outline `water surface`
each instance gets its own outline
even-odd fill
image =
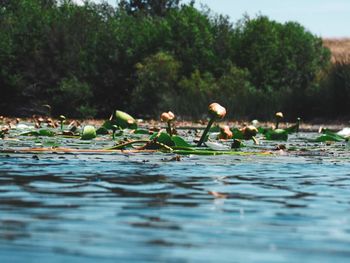
[[[210,262],[348,262],[350,257],[350,173],[349,152],[344,144],[338,143],[330,146],[320,145],[315,151],[284,154],[279,152],[268,156],[181,156],[179,161],[173,161],[173,154],[36,154],[0,153],[0,262]]]

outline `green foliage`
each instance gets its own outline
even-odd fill
[[[328,66],[329,52],[322,45],[321,39],[313,35],[300,25],[293,22],[282,24],[261,16],[252,19],[246,17],[234,26],[226,16],[214,15],[207,9],[197,10],[192,3],[182,5],[180,0],[157,1],[153,0],[124,0],[115,8],[105,3],[97,4],[87,0],[84,5],[77,5],[73,1],[37,0],[20,0],[16,1],[2,1],[0,5],[0,114],[30,115],[42,111],[41,105],[50,104],[54,115],[65,114],[70,117],[105,117],[115,106],[145,117],[154,117],[164,110],[173,110],[177,115],[198,118],[204,117],[208,104],[215,100],[228,108],[229,118],[267,118],[277,110],[281,110],[293,119],[306,111],[310,114],[324,114],[327,100],[335,116],[337,109],[349,113],[345,103],[349,98],[348,77],[349,70],[347,65],[335,65],[328,70],[329,77],[319,78],[320,72]]]
[[[81,137],[82,140],[90,140],[96,138],[96,131],[94,127],[95,126],[88,125],[84,127]]]
[[[175,96],[172,97],[174,110],[177,114],[188,117],[197,118],[201,118],[206,115],[208,106],[212,101],[212,95],[214,95],[215,89],[215,80],[209,72],[202,74],[197,70],[192,73],[190,77],[184,77],[179,81],[178,86],[179,86]]]
[[[72,112],[78,112],[81,117],[91,117],[95,110],[89,106],[89,102],[92,96],[92,93],[88,84],[80,82],[77,78],[74,77],[62,79],[58,90],[54,92],[53,96],[52,105],[54,105],[55,113],[57,114],[62,113],[68,115]]]
[[[332,115],[337,117],[346,115],[350,116],[349,102],[350,100],[350,64],[338,62],[331,66],[330,72],[328,76],[329,86],[329,92],[331,100],[330,103]]]
[[[288,132],[286,130],[282,129],[276,129],[274,130],[268,130],[265,134],[265,138],[268,140],[276,140],[287,141],[288,139]]]
[[[122,111],[116,110],[113,116],[112,117],[111,122],[112,126],[114,125],[122,129],[126,129],[127,128],[132,129],[136,129],[137,128],[137,124],[135,119],[130,115],[127,113]]]
[[[277,99],[272,105],[281,105],[280,109],[290,114],[293,118],[303,113],[307,108],[306,91],[315,80],[318,73],[327,66],[329,59],[329,50],[323,47],[321,39],[313,35],[298,23],[293,22],[289,22],[282,24],[270,20],[264,16],[259,16],[253,19],[246,17],[239,23],[236,29],[236,37],[234,41],[235,56],[235,60],[238,66],[249,70],[252,84],[259,90],[269,93]],[[298,101],[297,106],[294,101]]]
[[[162,108],[168,108],[174,94],[173,93],[176,89],[178,77],[178,71],[180,67],[180,63],[173,58],[169,53],[160,52],[156,54],[146,58],[143,62],[136,65],[136,74],[137,78],[136,87],[132,94],[132,98],[131,101],[134,112],[138,112],[139,115],[144,116],[148,114],[158,115]]]
[[[131,0],[127,1],[125,0],[121,0],[119,3],[119,7],[124,10],[129,14],[136,15],[140,14],[143,15],[152,15],[163,16],[170,10],[178,7],[180,0],[161,0],[163,1],[155,0]]]

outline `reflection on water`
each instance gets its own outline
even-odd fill
[[[56,154],[35,156],[16,154],[2,155],[0,159],[0,262],[121,262],[125,261],[150,262],[347,262],[350,256],[350,168],[349,159],[341,161],[327,157],[321,159],[317,156],[272,156],[268,157],[246,156],[239,157],[235,156],[183,156],[180,162],[169,162],[171,155],[157,154],[117,155],[113,154],[89,155]]]

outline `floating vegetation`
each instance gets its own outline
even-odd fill
[[[190,136],[191,127],[175,130],[175,114],[170,111],[162,113],[160,117],[161,122],[154,127],[149,127],[148,122],[138,124],[135,118],[125,112],[117,110],[101,125],[92,124],[81,125],[79,121],[72,120],[68,121],[64,116],[59,116],[57,121],[50,118],[37,117],[24,122],[18,119],[5,121],[3,116],[0,133],[2,152],[16,152],[31,153],[36,152],[93,153],[135,153],[139,152],[154,153],[169,153],[179,155],[258,155],[262,156],[274,154],[304,154],[311,151],[325,151],[323,147],[335,142],[340,143],[339,148],[348,149],[345,145],[349,137],[346,128],[338,132],[327,129],[320,129],[320,135],[315,134],[312,136],[299,134],[300,118],[295,124],[285,128],[276,128],[283,117],[282,112],[276,113],[275,119],[279,121],[272,127],[256,127],[252,125],[245,125],[241,127],[231,127],[225,124],[212,127],[214,122],[223,118],[226,114],[226,109],[217,103],[211,103],[209,107],[209,121],[198,140],[196,136]],[[162,126],[162,122],[166,124],[166,128]],[[66,121],[70,125],[63,125]],[[289,135],[294,137],[290,141]],[[260,123],[255,120],[256,125]]]

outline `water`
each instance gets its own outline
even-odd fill
[[[350,254],[350,173],[349,152],[342,143],[331,146],[322,145],[314,152],[291,154],[275,154],[267,156],[181,156],[180,161],[172,161],[173,154],[38,154],[0,153],[0,262],[200,262],[349,262]]]

